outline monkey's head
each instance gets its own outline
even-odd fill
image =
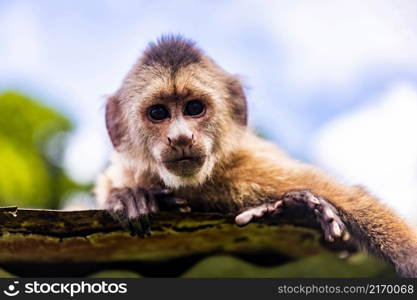
[[[221,69],[191,42],[175,35],[160,38],[156,44],[151,43],[126,77],[118,91],[108,99],[106,107],[106,125],[112,142],[116,150],[130,157],[130,162],[138,167],[147,169],[161,178],[167,186],[175,188],[182,186],[200,184],[207,180],[218,162],[223,160],[234,149],[246,127],[247,117],[245,96],[239,80]]]

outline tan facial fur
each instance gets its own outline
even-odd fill
[[[117,117],[110,113],[107,117],[108,128],[114,145],[117,150],[146,162],[149,172],[157,174],[167,187],[177,188],[181,186],[202,184],[211,174],[216,161],[231,151],[233,147],[224,145],[226,141],[233,139],[231,145],[239,143],[239,131],[243,131],[246,120],[246,105],[243,93],[237,79],[223,71],[195,47],[189,48],[188,42],[167,38],[165,47],[177,47],[178,65],[159,57],[160,53],[154,52],[171,50],[154,49],[155,45],[151,46],[129,73],[119,91],[109,99],[107,112],[117,107]],[[156,105],[163,106],[169,113],[169,117],[156,121],[149,118],[149,110]],[[186,115],[185,108],[190,101],[197,101],[203,104],[204,112],[197,116]],[[112,123],[116,118],[120,119],[116,127]],[[235,102],[239,93],[240,103]],[[194,55],[193,59],[188,59],[187,55]],[[233,101],[227,101],[233,97]]]

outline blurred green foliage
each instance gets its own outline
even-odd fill
[[[347,278],[360,277],[369,277],[388,278],[397,277],[393,268],[376,260],[363,253],[358,253],[346,259],[341,259],[330,253],[315,255],[303,258],[287,263],[281,265],[261,266],[253,264],[232,256],[220,255],[211,256],[203,259],[186,271],[181,277],[191,278],[226,277],[255,278],[277,278],[290,277],[294,278],[309,277],[343,277]],[[114,270],[109,270],[93,273],[90,277],[103,278],[118,277],[123,278],[134,277],[142,277],[141,275],[132,271]]]
[[[62,169],[61,164],[66,135],[72,128],[72,124],[66,117],[28,97],[16,92],[5,92],[0,95],[0,205],[15,205],[22,207],[57,208],[61,197],[67,190],[75,188],[76,184],[67,177]]]

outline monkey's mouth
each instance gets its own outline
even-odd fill
[[[205,159],[204,155],[199,156],[183,156],[170,159],[164,161],[165,167],[171,172],[179,176],[189,176],[194,174],[198,172],[204,163]]]
[[[186,162],[190,162],[200,160],[204,158],[204,156],[182,156],[184,157],[179,157],[174,159],[165,161],[165,163],[171,163]]]

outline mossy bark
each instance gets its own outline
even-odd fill
[[[114,266],[135,270],[151,276],[174,276],[183,272],[196,261],[206,256],[215,255],[230,255],[239,257],[258,265],[275,265],[289,262],[320,254],[337,256],[341,251],[353,252],[356,248],[350,243],[339,242],[330,244],[322,241],[322,235],[317,223],[312,220],[284,217],[272,220],[260,220],[242,228],[235,226],[232,215],[225,215],[202,213],[171,213],[163,212],[153,217],[152,224],[152,236],[145,238],[133,237],[122,229],[106,212],[101,210],[68,211],[20,209],[9,207],[0,209],[0,266],[17,274],[31,276],[71,276],[84,275]]]

